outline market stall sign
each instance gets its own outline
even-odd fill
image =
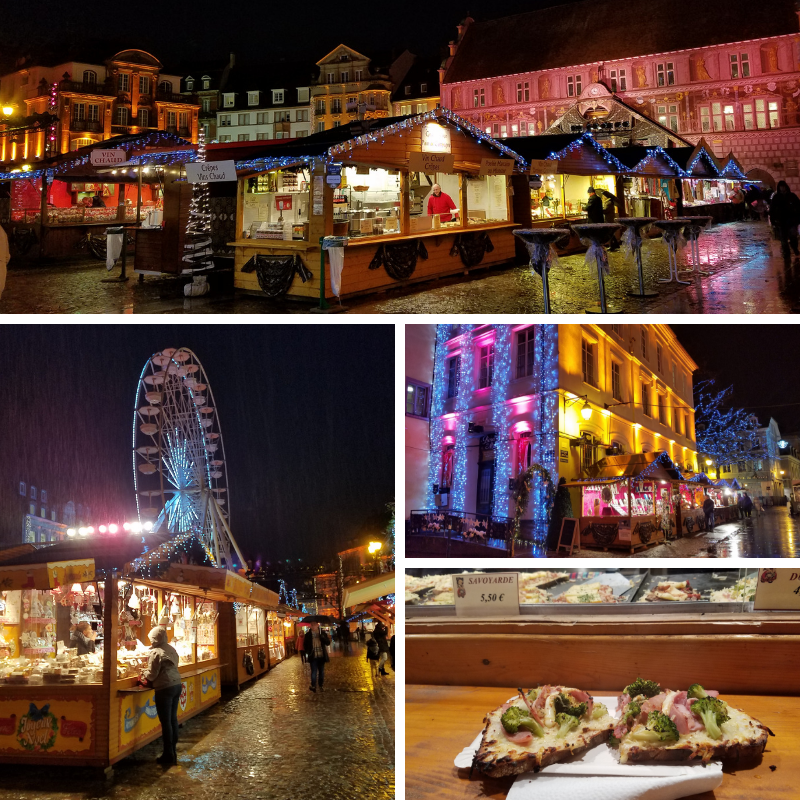
[[[185,163],[187,182],[192,183],[200,183],[234,181],[237,180],[236,170],[234,161],[230,161]]]
[[[454,155],[443,153],[434,153],[412,152],[409,155],[409,170],[413,172],[419,172],[429,174],[440,172],[439,173],[451,174],[454,167]]]
[[[0,567],[0,591],[15,590],[28,588],[47,589],[52,588],[48,579],[47,564],[39,564],[30,566]]]
[[[507,573],[486,573],[455,575],[452,576],[456,612],[457,616],[481,617],[492,616],[512,616],[519,615],[518,573],[509,572]]]
[[[92,700],[72,700],[56,697],[41,697],[32,702],[28,699],[0,699],[0,753],[31,753],[38,757],[84,755],[94,750],[94,704]]]
[[[275,199],[276,209],[281,211],[286,210],[292,210],[292,195],[277,195]]]
[[[422,126],[421,143],[421,148],[423,153],[443,153],[447,154],[451,153],[451,133],[449,128],[441,125],[436,122],[429,122]]]
[[[763,568],[759,570],[754,606],[755,610],[800,610],[800,569],[779,569]]]
[[[559,171],[559,162],[556,160],[544,160],[534,159],[530,161],[530,166],[529,173],[534,175],[551,174],[557,174]]]
[[[96,149],[91,151],[90,156],[90,164],[93,166],[115,166],[124,162],[127,160],[127,154],[125,150],[121,149]]]
[[[512,174],[515,162],[510,159],[504,159],[482,158],[479,172],[479,176],[508,175]]]
[[[95,563],[93,559],[81,559],[83,560],[56,562],[49,562],[47,566],[51,588],[78,583],[84,583],[95,579]]]

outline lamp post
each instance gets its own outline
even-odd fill
[[[379,564],[380,552],[383,546],[381,542],[375,541],[371,541],[368,546],[368,553],[374,556],[374,564],[375,574],[379,574]]]

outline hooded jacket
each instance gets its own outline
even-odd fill
[[[181,677],[178,670],[179,658],[177,651],[167,642],[167,631],[162,627],[156,627],[148,634],[151,641],[151,649],[147,668],[143,671],[143,677],[149,681],[155,690],[164,689],[181,683]]]

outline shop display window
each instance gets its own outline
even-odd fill
[[[270,660],[282,660],[285,656],[284,631],[282,621],[274,611],[269,611],[267,614],[268,634],[269,640]]]
[[[585,208],[588,197],[588,189],[591,184],[591,179],[587,176],[563,175],[564,185],[564,206],[566,218],[586,218]]]
[[[102,683],[103,649],[102,598],[103,583],[87,582],[49,590],[27,589],[0,592],[0,681],[9,684],[49,684]]]
[[[308,170],[298,169],[296,170],[274,170],[254,176],[247,181],[243,207],[243,237],[255,239],[308,240],[309,210],[310,196],[309,190],[310,174]]]
[[[168,634],[172,639],[172,632],[166,623],[171,622],[162,611],[163,595],[161,591],[133,582],[120,580],[118,584],[117,610],[118,614],[117,667],[117,679],[138,676],[148,663],[150,643],[147,635],[152,628],[160,624],[168,628]]]
[[[582,490],[582,513],[583,517],[606,516],[646,516],[655,514],[655,481],[632,481],[629,499],[628,481],[613,484],[595,485],[584,486]]]
[[[753,610],[758,572],[755,568],[731,569],[622,569],[570,570],[517,570],[519,599],[522,613],[532,615],[553,613],[564,614],[567,606],[580,614],[582,606],[586,613],[597,613],[597,604],[626,613],[647,614],[658,608],[658,613],[694,609],[700,613],[717,612],[749,612]],[[489,570],[435,569],[406,569],[406,611],[408,617],[446,615],[454,614],[454,597],[452,575],[468,572],[483,573]]]
[[[264,609],[259,607],[236,603],[234,606],[236,614],[236,625],[237,647],[246,647],[266,644],[266,622]]]
[[[502,175],[494,175],[475,178],[467,178],[467,223],[471,225],[508,221],[509,215],[507,188],[507,177]]]
[[[218,655],[217,628],[218,610],[216,602],[198,600],[195,617],[196,629],[197,661],[201,662],[215,659]]]
[[[443,228],[461,228],[461,177],[455,174],[436,173],[429,175],[422,173],[410,173],[410,193],[409,197],[411,220],[410,218],[411,232],[423,232],[427,230]],[[455,207],[449,214],[429,214],[429,200],[433,193],[433,187],[436,183],[440,186],[442,194],[448,196]]]
[[[344,167],[341,176],[341,185],[334,191],[334,231],[339,235],[346,235],[352,238],[366,237],[400,233],[401,181],[400,171],[361,167]]]
[[[541,189],[530,189],[532,219],[537,220],[559,218],[563,216],[562,184],[562,176],[556,175],[543,175]]]

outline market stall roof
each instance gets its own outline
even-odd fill
[[[37,549],[35,545],[29,543],[8,547],[0,550],[0,563],[3,563],[20,555],[30,553],[36,551]]]
[[[731,151],[727,157],[721,160],[721,172],[724,177],[731,178],[738,180],[747,180],[747,177],[740,162],[736,158]]]
[[[711,486],[715,485],[713,481],[703,472],[699,472],[690,477],[685,479],[685,483],[690,483],[697,484],[703,486]]]
[[[672,158],[671,154],[674,148],[648,147],[635,145],[625,147],[609,148],[608,152],[612,154],[625,166],[628,175],[644,177],[650,176],[669,177],[683,177],[683,171],[677,162]]]
[[[578,133],[553,134],[513,138],[502,140],[504,144],[515,149],[528,163],[538,160],[558,162],[558,172],[565,174],[583,175],[626,173],[626,168],[612,153],[597,141],[590,131]]]
[[[682,478],[681,473],[665,451],[633,454],[614,456],[607,456],[589,467],[587,471],[589,480],[593,482],[599,480],[613,480],[617,481],[629,478],[637,479],[670,480],[677,480]]]
[[[669,155],[680,167],[686,177],[697,178],[707,178],[714,179],[720,177],[721,167],[709,145],[702,138],[695,147],[678,147],[669,149]]]
[[[352,606],[374,600],[386,595],[394,593],[395,589],[395,572],[382,574],[359,583],[344,587],[342,604],[345,609]]]
[[[483,131],[448,109],[438,108],[422,114],[356,121],[302,138],[268,145],[262,151],[258,150],[236,163],[237,170],[244,174],[282,167],[293,166],[318,159],[326,161],[345,161],[355,148],[377,146],[376,150],[389,137],[398,136],[428,122],[437,122],[442,125],[449,125],[471,136],[499,154],[514,159],[520,168],[526,167],[525,158],[506,144],[489,136]],[[378,162],[381,156],[377,153]]]

